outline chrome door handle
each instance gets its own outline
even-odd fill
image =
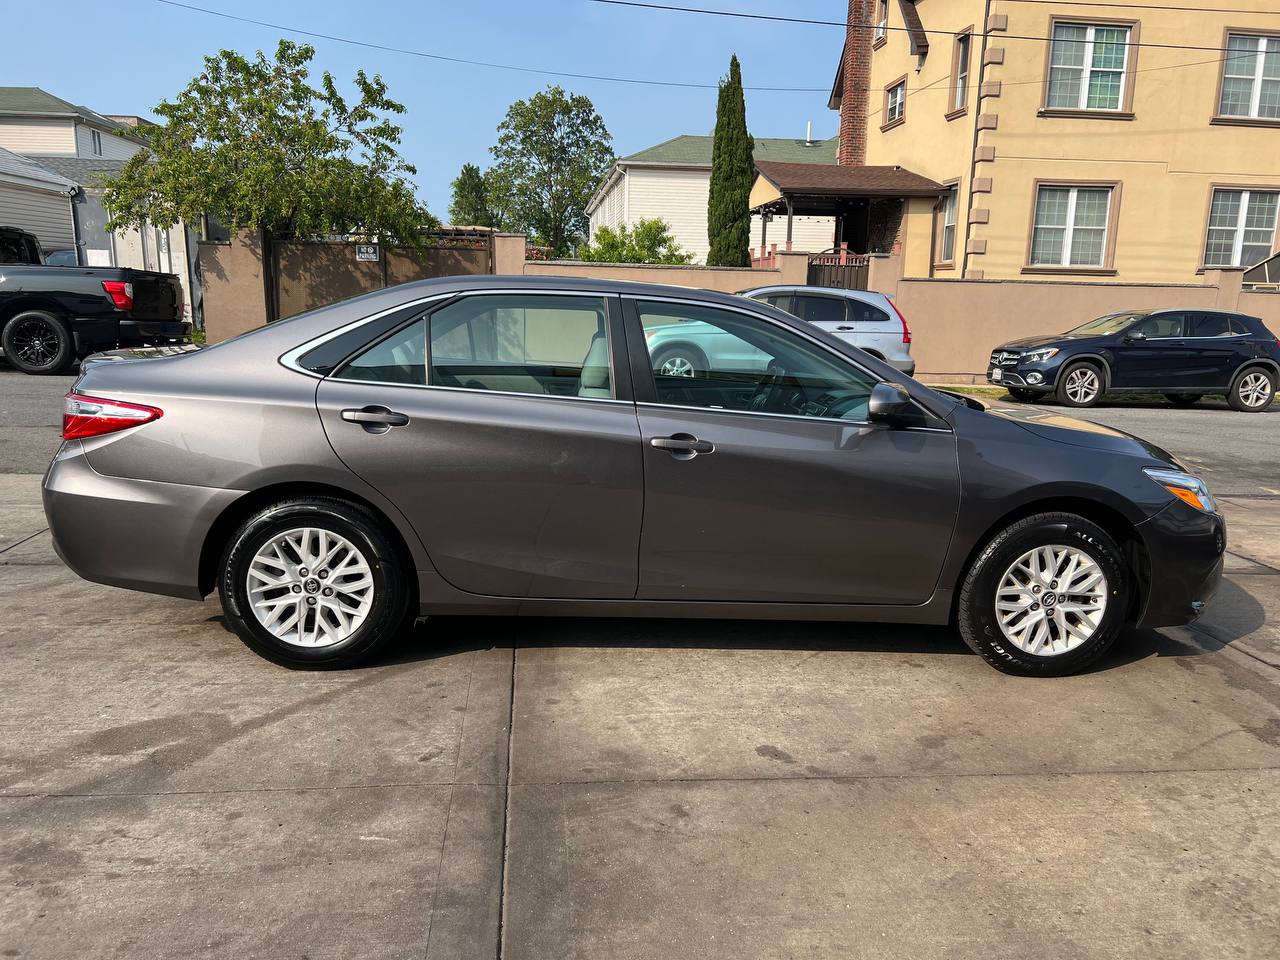
[[[708,441],[701,440],[689,434],[678,433],[668,437],[655,437],[650,440],[650,445],[657,449],[664,450],[677,459],[691,459],[699,454],[708,454],[713,453],[715,449],[714,444]]]
[[[361,424],[367,432],[376,433],[385,433],[392,427],[404,426],[409,424],[410,418],[405,414],[393,411],[383,406],[372,405],[359,409],[345,409],[341,410],[341,416],[344,421]]]

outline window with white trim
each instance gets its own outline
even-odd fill
[[[99,131],[95,130],[91,130],[91,145],[92,153],[97,156],[102,156],[103,152],[101,135]]]
[[[1280,192],[1231,189],[1215,189],[1211,201],[1204,255],[1205,266],[1228,266],[1251,267],[1271,256],[1274,247],[1278,213],[1280,209]]]
[[[1038,187],[1035,212],[1030,263],[1036,266],[1073,266],[1102,267],[1105,263],[1113,187],[1050,186]]]
[[[1122,105],[1128,56],[1129,28],[1124,26],[1071,23],[1055,23],[1052,37],[1046,106],[1050,108],[1092,110],[1120,110]]]
[[[905,111],[905,90],[906,84],[905,80],[886,88],[884,111],[885,124],[890,123],[903,119]]]
[[[888,0],[880,0],[877,4],[877,20],[873,32],[873,41],[884,40],[887,34],[888,10]]]
[[[968,87],[970,51],[972,34],[965,33],[957,36],[955,53],[956,61],[953,86],[952,109],[959,110],[965,107]]]
[[[950,186],[943,197],[940,212],[939,247],[938,262],[947,263],[954,261],[955,250],[958,186]]]
[[[1280,119],[1280,37],[1230,34],[1227,40],[1227,57],[1224,62],[1218,112],[1220,116],[1266,119]]]

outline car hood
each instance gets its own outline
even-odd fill
[[[1056,334],[1022,338],[1006,342],[994,349],[1001,351],[1020,352],[1035,348],[1069,345],[1077,346],[1087,346],[1103,338],[1092,336],[1074,336],[1067,334]]]
[[[1120,430],[1094,422],[1071,417],[1052,411],[1029,409],[986,403],[987,412],[1042,438],[1077,446],[1123,454],[1149,457],[1166,463],[1180,470],[1185,469],[1172,455],[1159,446]]]

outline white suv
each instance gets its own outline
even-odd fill
[[[887,295],[878,292],[809,286],[775,285],[741,291],[740,295],[769,304],[814,324],[911,376],[915,370],[915,362],[910,353],[911,332],[906,320]]]

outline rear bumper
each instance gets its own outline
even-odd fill
[[[1226,543],[1225,522],[1221,516],[1205,514],[1178,500],[1137,527],[1145,543],[1149,566],[1149,578],[1145,607],[1139,616],[1137,625],[1143,628],[1182,625],[1196,620],[1217,591],[1221,579]]]
[[[67,566],[84,579],[108,585],[190,599],[202,599],[199,582],[201,551],[213,522],[229,504],[243,494],[239,491],[110,477],[95,472],[86,459],[81,441],[63,443],[45,475],[42,497],[55,551]]]
[[[114,319],[108,318],[84,318],[72,320],[72,330],[79,355],[112,348],[163,344],[183,340],[190,340],[192,333],[192,324],[188,321],[141,320],[129,318]]]
[[[913,358],[908,357],[901,359],[887,359],[886,362],[907,375],[914,377],[916,368],[916,363]]]

